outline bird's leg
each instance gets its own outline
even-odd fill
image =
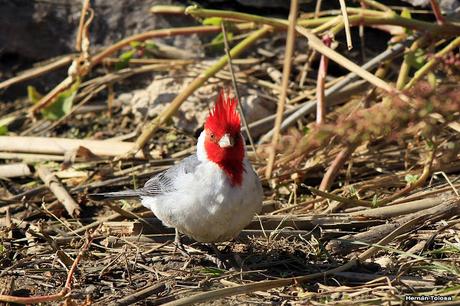
[[[175,244],[174,252],[179,251],[183,256],[190,257],[190,255],[186,250],[184,246],[181,241],[180,234],[177,228],[175,229],[175,233],[174,246]]]

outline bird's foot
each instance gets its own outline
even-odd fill
[[[174,244],[174,252],[175,254],[178,250],[184,257],[189,257],[191,256],[187,251],[182,243],[180,238],[180,234],[176,228]]]
[[[220,269],[224,269],[226,270],[232,267],[232,266],[228,261],[226,257],[222,254],[214,243],[209,243],[210,248],[214,251],[214,255],[206,254],[206,259],[212,262]]]

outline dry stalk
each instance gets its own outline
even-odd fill
[[[15,84],[23,82],[27,80],[35,78],[39,76],[55,70],[67,65],[71,63],[74,59],[74,55],[68,55],[59,58],[47,64],[31,69],[24,71],[18,75],[2,82],[0,82],[0,90],[7,88]]]
[[[76,40],[75,48],[77,52],[81,52],[82,50],[82,41],[85,29],[84,24],[85,26],[85,20],[87,11],[90,9],[90,1],[88,0],[84,0],[83,3],[82,10],[80,16],[79,25]]]
[[[62,203],[69,215],[73,217],[78,217],[80,213],[80,209],[79,205],[75,202],[71,196],[53,173],[51,173],[47,167],[43,166],[39,166],[36,171],[41,180],[46,184],[56,197],[60,203]]]
[[[297,21],[298,5],[298,0],[291,0],[290,12],[289,17],[289,21],[285,51],[283,68],[282,89],[279,97],[273,135],[265,174],[266,178],[270,178],[272,174],[273,166],[275,162],[276,151],[276,147],[279,141],[280,135],[280,129],[282,121],[286,98],[287,98],[287,89],[289,84],[292,62],[291,64],[296,35],[295,29]]]
[[[348,16],[347,9],[345,2],[345,0],[339,0],[340,5],[342,14],[343,22],[345,27],[345,31],[347,44],[348,50],[350,50],[353,48],[351,36],[350,27]]]
[[[250,132],[242,104],[239,92],[233,67],[232,57],[231,57],[227,34],[225,27],[225,22],[222,21],[221,24],[224,41],[225,51],[228,58],[228,65],[232,80],[234,90],[238,103],[238,105],[244,127],[249,141],[252,149],[255,155],[257,160],[259,161],[259,157],[256,150],[253,139]]]
[[[189,35],[197,33],[213,33],[218,32],[221,30],[220,26],[198,26],[194,27],[189,27],[155,30],[130,36],[108,47],[99,53],[91,57],[90,65],[85,73],[87,74],[93,67],[99,64],[107,57],[134,41],[144,41],[148,39],[162,37],[181,35]],[[36,104],[29,110],[29,114],[34,114],[51,103],[52,103],[54,98],[69,87],[73,82],[72,76],[68,76],[50,92],[46,95]],[[235,25],[235,29],[244,31],[254,28],[254,24],[247,23]]]
[[[419,49],[422,43],[423,44],[426,38],[422,37],[413,42],[413,43],[407,52],[404,56],[404,59],[402,64],[401,65],[399,74],[396,83],[396,88],[400,90],[402,90],[406,84],[407,82],[408,77],[410,68],[410,63],[411,59],[414,55],[417,49]]]
[[[27,164],[23,163],[9,163],[11,164],[0,165],[0,178],[7,178],[20,177],[32,175],[30,169]]]

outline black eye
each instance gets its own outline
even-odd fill
[[[213,140],[215,139],[215,137],[214,133],[210,133],[210,139]]]

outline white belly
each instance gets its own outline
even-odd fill
[[[260,211],[262,205],[263,193],[259,180],[249,163],[245,160],[245,169],[241,186],[231,186],[225,173],[215,164],[211,162],[204,162],[198,166],[195,172],[183,175],[175,185],[178,190],[168,194],[154,197],[142,197],[142,204],[151,209],[160,220],[167,226],[176,228],[181,232],[200,242],[212,242],[227,241],[236,237],[244,227],[250,223],[254,215]]]

